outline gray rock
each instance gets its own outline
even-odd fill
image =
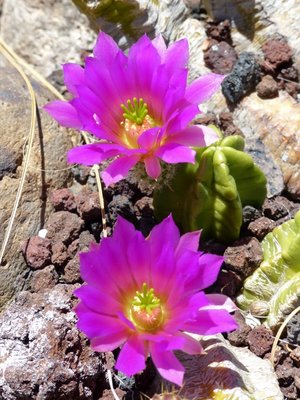
[[[105,355],[92,352],[86,340],[81,337],[75,325],[77,319],[72,309],[71,295],[76,285],[59,285],[37,293],[22,292],[14,303],[9,306],[0,318],[0,399],[5,400],[27,399],[36,400],[91,400],[99,397],[102,390],[108,388],[105,378],[107,361],[112,357],[110,352]]]
[[[178,356],[186,368],[185,383],[180,392],[181,396],[186,399],[198,399],[217,398],[223,398],[235,400],[263,400],[267,398],[271,400],[283,400],[283,396],[280,390],[275,373],[269,361],[261,359],[245,348],[237,348],[230,345],[220,334],[215,337],[205,337],[200,341],[206,353],[199,356],[192,356],[182,353]]]
[[[96,37],[96,33],[89,27],[89,23],[87,18],[77,10],[70,0],[50,0],[46,1],[36,0],[5,0],[1,20],[1,37],[21,56],[41,73],[46,77],[55,71],[61,69],[61,64],[67,62],[79,62],[82,55],[88,50],[92,50]]]
[[[59,127],[56,122],[40,109],[40,130],[36,126],[33,148],[25,183],[22,194],[12,232],[4,257],[4,262],[1,268],[0,293],[0,309],[18,292],[24,287],[24,276],[29,272],[20,251],[21,243],[30,236],[37,235],[49,213],[50,207],[47,197],[47,191],[64,186],[70,181],[70,171],[66,170],[66,151],[72,147],[71,136],[65,128]],[[5,168],[5,172],[0,182],[0,243],[2,244],[10,216],[20,180],[21,172],[24,165],[23,151],[30,126],[30,98],[22,79],[16,71],[9,67],[0,68],[0,99],[1,103],[0,114],[1,124],[0,133],[0,149],[8,149],[18,167],[9,171]],[[38,105],[41,107],[54,97],[48,91],[34,82],[34,88],[36,93]]]

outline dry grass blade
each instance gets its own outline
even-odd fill
[[[31,100],[31,121],[30,128],[28,136],[28,144],[23,167],[21,177],[12,211],[1,248],[0,255],[0,265],[1,265],[5,252],[9,239],[13,226],[16,214],[20,200],[24,185],[29,163],[32,148],[33,144],[36,120],[36,101],[34,92],[31,84],[28,78],[22,69],[15,60],[8,50],[4,42],[0,38],[0,51],[4,56],[14,67],[19,73],[22,77],[27,87],[30,94]]]
[[[274,368],[274,363],[276,348],[279,341],[282,333],[285,328],[290,320],[300,311],[300,306],[298,306],[294,311],[289,314],[280,327],[275,337],[275,339],[272,346],[270,360]]]
[[[103,237],[107,237],[107,230],[106,221],[105,210],[103,192],[101,182],[99,174],[99,166],[95,164],[93,167],[94,172],[95,174],[98,191],[99,197],[100,207],[101,211],[102,223]]]

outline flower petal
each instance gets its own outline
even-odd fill
[[[199,104],[207,100],[219,89],[222,82],[225,76],[213,73],[211,73],[201,77],[196,80],[188,87],[186,91],[185,98],[190,102],[195,104]]]
[[[117,348],[125,342],[126,338],[126,333],[123,328],[122,330],[110,334],[105,336],[96,337],[91,340],[91,346],[94,351],[102,352],[111,351],[115,350]]]
[[[182,39],[180,40],[175,42],[171,44],[168,48],[166,52],[165,59],[163,60],[168,67],[169,72],[173,73],[175,71],[179,68],[183,68],[187,65],[189,56],[189,47],[187,39]]]
[[[78,95],[77,91],[76,86],[85,84],[84,69],[79,65],[75,63],[67,63],[63,65],[64,81],[68,91],[75,95]]]
[[[167,142],[174,142],[183,145],[187,146],[191,146],[202,147],[207,145],[207,142],[205,140],[205,132],[207,132],[201,128],[203,127],[195,126],[190,126],[185,129],[179,132],[180,133],[171,134],[168,138]],[[211,134],[212,129],[210,129],[208,134]],[[214,137],[218,136],[215,133]],[[217,140],[216,138],[214,141]]]
[[[171,351],[166,351],[166,343],[151,343],[150,350],[152,359],[161,376],[166,379],[180,386],[182,385],[183,381],[184,373],[185,369],[182,365],[177,359]]]
[[[148,175],[149,176],[153,179],[157,179],[160,175],[161,173],[161,168],[160,163],[157,157],[148,157],[144,159],[144,160],[146,171]]]
[[[108,186],[112,184],[117,182],[125,177],[128,173],[131,168],[139,161],[141,157],[141,156],[137,154],[135,155],[127,156],[123,156],[112,162],[109,167],[105,168],[107,169],[101,173],[101,176],[106,186]]]
[[[79,163],[85,165],[90,166],[94,164],[98,164],[105,160],[109,158],[114,157],[127,151],[125,148],[121,146],[116,144],[102,143],[92,143],[94,144],[89,144],[76,147],[68,151],[68,163]]]
[[[221,309],[225,310],[229,312],[233,312],[237,310],[237,307],[230,298],[224,295],[220,294],[207,294],[206,296],[211,305],[206,306],[210,309]]]
[[[126,58],[126,57],[112,38],[112,37],[108,35],[102,31],[100,31],[97,40],[93,53],[95,54],[93,55],[104,63],[104,64],[109,65],[113,62],[118,53],[122,53],[124,58]]]
[[[82,124],[79,118],[76,110],[70,103],[65,101],[56,100],[44,106],[44,110],[55,119],[56,119],[59,124],[63,126],[78,129],[82,129]]]
[[[122,372],[126,375],[130,376],[138,373],[145,369],[146,364],[145,361],[146,355],[145,346],[142,340],[137,336],[132,336],[123,346],[117,360],[115,367],[118,370]]]
[[[195,158],[196,152],[193,150],[185,146],[180,145],[175,143],[170,143],[160,147],[155,153],[155,155],[159,157],[164,161],[171,164],[176,163],[185,162],[189,163],[193,163],[195,162]]]
[[[178,245],[176,249],[176,257],[179,258],[183,253],[187,251],[187,250],[196,252],[198,251],[201,232],[202,231],[196,231],[192,232],[189,232],[181,236]],[[200,253],[197,254],[200,256]]]
[[[196,126],[198,127],[202,130],[204,137],[205,144],[202,146],[208,146],[213,143],[220,139],[220,138],[214,129],[213,129],[208,126],[200,125]]]

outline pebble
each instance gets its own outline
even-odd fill
[[[275,222],[270,219],[265,217],[262,217],[252,222],[248,225],[248,231],[255,236],[258,240],[262,240],[266,235],[267,234],[273,230],[276,226]]]
[[[262,78],[262,79],[258,84],[256,87],[256,90],[259,97],[263,99],[271,99],[277,97],[279,92],[277,83],[271,75],[267,75]]]
[[[255,238],[250,237],[246,237],[237,241],[231,246],[227,247],[224,254],[224,259],[225,267],[229,270],[233,271],[237,274],[244,279],[253,273],[255,269],[259,267],[263,259],[263,253],[259,241]]]
[[[51,243],[49,239],[44,239],[38,236],[33,236],[22,244],[22,252],[25,259],[27,263],[31,268],[36,269],[40,269],[51,263]]]
[[[229,103],[233,104],[238,102],[246,95],[253,91],[261,78],[261,72],[260,67],[255,58],[254,54],[250,52],[241,53],[231,73],[223,80],[222,85],[222,91],[225,97]]]
[[[62,188],[64,189],[58,189],[51,192],[50,197],[50,201],[56,211],[68,211],[72,212],[76,210],[76,206],[74,194],[72,193],[70,189],[66,188]]]
[[[211,40],[208,45],[204,52],[204,61],[206,66],[211,69],[214,73],[223,74],[227,74],[231,72],[237,60],[237,54],[233,47],[225,41],[219,42]]]
[[[260,357],[264,356],[267,353],[271,351],[272,345],[274,340],[272,332],[269,329],[262,325],[261,325],[257,327],[254,327],[252,331],[248,333],[247,341],[249,345],[250,350],[255,354]]]

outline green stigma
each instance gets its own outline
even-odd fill
[[[133,298],[132,305],[135,306],[140,307],[138,308],[143,309],[148,313],[149,313],[155,308],[160,306],[160,300],[159,298],[155,296],[153,288],[148,289],[148,285],[145,283],[143,283],[142,290],[141,292],[137,291],[135,297]]]
[[[127,106],[121,103],[121,107],[124,112],[123,115],[124,118],[129,120],[137,124],[138,125],[142,125],[145,118],[148,113],[148,110],[147,105],[141,97],[138,101],[138,99],[134,96],[133,100],[127,100]]]

